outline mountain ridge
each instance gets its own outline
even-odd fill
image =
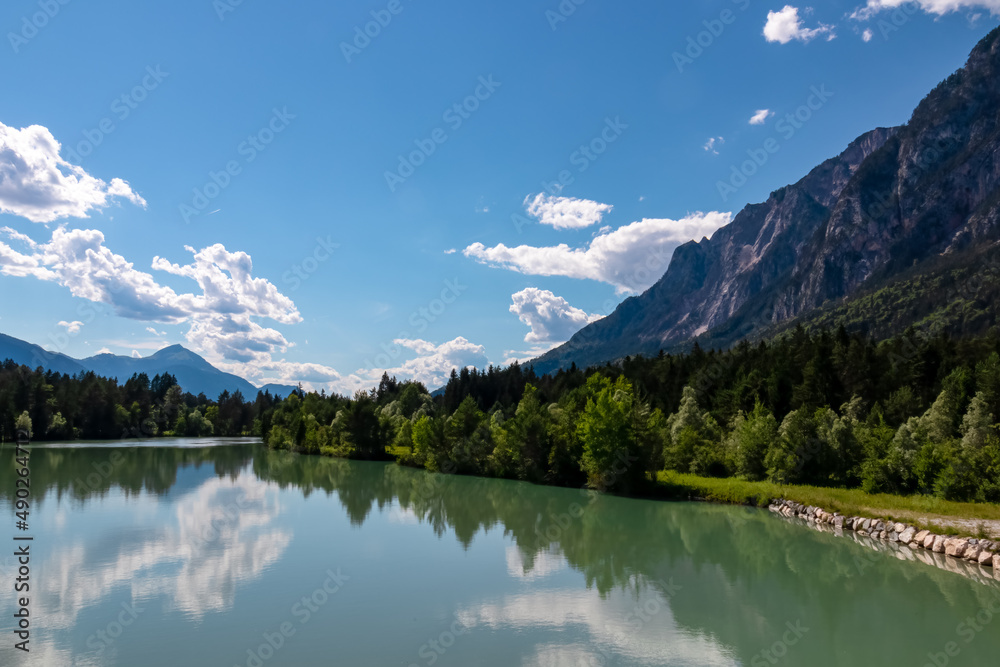
[[[287,397],[296,387],[276,384],[269,384],[259,388],[243,378],[217,369],[200,356],[180,345],[167,346],[147,357],[136,358],[104,353],[78,360],[60,353],[51,352],[37,345],[0,333],[0,362],[7,359],[34,369],[40,366],[47,370],[69,375],[91,372],[110,379],[115,378],[122,384],[136,373],[146,373],[150,378],[167,373],[175,376],[183,390],[195,394],[203,394],[215,400],[223,391],[235,392],[240,391],[246,400],[252,400],[260,390]]]
[[[978,257],[982,247],[996,239],[1000,223],[1000,85],[1000,27],[983,38],[972,51],[966,64],[937,86],[917,105],[909,121],[900,127],[876,128],[854,139],[842,153],[821,163],[796,183],[775,190],[765,202],[748,205],[710,238],[678,246],[663,277],[642,294],[625,300],[610,316],[586,326],[567,342],[531,362],[543,374],[572,364],[587,366],[637,354],[653,355],[662,350],[682,349],[696,341],[726,347],[801,318],[842,299],[850,299],[875,283],[891,283],[896,275],[949,255],[952,263],[959,266],[963,257]]]

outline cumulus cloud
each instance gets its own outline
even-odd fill
[[[221,363],[217,364],[220,369],[243,377],[259,385],[274,383],[275,384],[294,385],[301,383],[307,391],[324,389],[338,391],[349,396],[357,388],[370,388],[371,383],[345,383],[345,378],[333,368],[319,364],[292,362],[284,360],[264,359],[259,361],[255,360],[247,363]]]
[[[147,203],[123,179],[115,178],[109,183],[88,174],[81,167],[70,164],[59,155],[61,146],[47,128],[34,125],[19,130],[0,123],[0,212],[14,214],[38,223],[46,223],[67,217],[87,218],[90,211],[104,209],[116,198],[121,198],[145,209]]]
[[[570,305],[567,300],[547,290],[530,287],[512,295],[513,304],[509,310],[531,329],[525,338],[525,342],[535,344],[558,344],[566,341],[586,325],[601,318],[601,315],[589,315],[585,311]]]
[[[57,325],[66,329],[68,334],[74,335],[78,333],[84,325],[84,323],[79,321],[68,322],[64,321],[60,321]]]
[[[547,247],[522,246],[508,247],[502,244],[489,248],[480,243],[469,245],[463,254],[485,265],[512,270],[527,275],[558,276],[599,281],[614,286],[620,294],[645,290],[660,278],[666,270],[674,250],[679,244],[713,234],[716,230],[731,221],[731,213],[702,213],[698,212],[679,220],[663,219],[645,219],[595,237],[586,248],[573,248],[565,244]]]
[[[462,336],[439,345],[420,339],[395,339],[394,344],[416,353],[417,357],[405,361],[395,368],[385,369],[388,373],[401,379],[411,379],[424,383],[429,389],[433,390],[446,384],[452,369],[460,370],[467,367],[485,367],[488,363],[485,347],[471,342]],[[382,370],[376,372],[381,377]]]
[[[865,43],[869,42],[873,39],[874,35],[873,31],[870,29],[866,29],[862,34],[862,38]]]
[[[716,155],[720,154],[716,147],[721,145],[725,143],[724,137],[718,136],[720,137],[715,137],[709,138],[703,148],[706,152],[710,152]]]
[[[529,214],[538,219],[540,223],[551,226],[558,230],[569,229],[582,229],[598,223],[602,220],[603,216],[612,210],[613,206],[589,200],[551,196],[541,193],[533,199],[529,196],[524,203]]]
[[[749,121],[749,125],[763,125],[766,121],[770,117],[774,116],[774,112],[768,109],[764,109],[756,111]]]
[[[119,317],[152,323],[189,324],[186,340],[211,361],[249,368],[273,363],[272,355],[285,352],[291,345],[279,331],[262,326],[255,319],[269,319],[284,324],[296,324],[302,319],[293,302],[267,280],[252,277],[253,266],[250,256],[241,252],[230,252],[218,244],[197,251],[187,246],[194,259],[190,264],[175,264],[159,257],[152,259],[152,269],[187,278],[198,284],[200,293],[179,293],[161,284],[149,273],[136,269],[133,264],[104,246],[105,237],[99,230],[69,230],[61,227],[53,231],[49,243],[39,243],[17,238],[8,231],[6,235],[28,246],[27,251],[21,252],[0,241],[0,274],[35,278],[56,283],[68,289],[73,296],[109,305]]]
[[[766,24],[763,31],[764,36],[768,42],[786,44],[794,40],[806,43],[820,35],[826,35],[828,40],[832,39],[836,36],[831,25],[820,24],[815,28],[808,29],[804,26],[797,7],[787,5],[779,11],[769,11]],[[812,11],[807,8],[806,13]]]
[[[293,345],[279,331],[262,325],[258,320],[272,320],[281,324],[296,324],[303,319],[291,300],[265,279],[254,278],[252,258],[244,252],[229,252],[221,243],[198,250],[184,247],[193,256],[189,263],[174,263],[158,256],[152,260],[151,269],[192,280],[200,289],[180,294],[104,246],[105,236],[98,230],[67,230],[63,226],[54,230],[48,243],[38,243],[8,228],[0,228],[0,233],[27,248],[19,251],[0,241],[0,274],[50,281],[67,288],[74,296],[109,305],[120,317],[151,323],[188,324],[186,339],[189,345],[222,370],[242,376],[259,385],[267,383],[294,384],[301,382],[307,390],[324,388],[347,393],[376,384],[384,369],[361,371],[345,377],[333,368],[319,364],[288,361],[283,357]],[[401,379],[416,379],[433,388],[445,384],[452,368],[487,365],[485,348],[460,337],[437,346],[424,340],[399,339],[395,344],[415,357],[385,370]],[[142,349],[159,347],[159,343],[138,344],[122,342],[115,344]],[[72,334],[83,325],[79,322],[59,322]],[[166,335],[151,325],[145,330],[157,336]],[[98,353],[111,353],[106,347]]]
[[[6,226],[1,228],[0,229],[0,234],[3,234],[13,240],[21,242],[32,248],[36,247],[37,245],[30,237]]]
[[[988,10],[992,15],[1000,15],[1000,0],[867,0],[866,5],[854,11],[850,17],[856,20],[867,20],[880,12],[899,8],[903,6],[910,7],[918,7],[925,12],[939,16],[956,11],[979,8]]]

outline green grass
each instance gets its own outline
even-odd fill
[[[658,473],[658,481],[664,496],[672,498],[698,498],[718,502],[764,506],[772,499],[785,499],[850,516],[885,518],[941,533],[971,532],[967,530],[956,531],[953,526],[948,526],[948,520],[979,521],[1000,521],[1000,505],[951,502],[928,496],[900,496],[885,494],[869,494],[857,489],[842,489],[743,481],[736,479],[707,478],[670,471]]]

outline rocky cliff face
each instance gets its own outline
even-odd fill
[[[997,228],[997,202],[1000,168],[1000,35],[995,31],[975,48],[967,65],[935,89],[917,108],[908,124],[861,166],[839,197],[828,220],[823,224],[812,250],[799,259],[794,273],[802,289],[785,297],[780,315],[791,316],[822,304],[826,300],[849,295],[872,276],[892,274],[937,254],[958,252],[991,238]]]
[[[994,239],[1000,223],[1000,31],[996,29],[976,46],[966,66],[941,84],[918,106],[909,122],[901,128],[878,128],[858,138],[840,155],[821,164],[799,182],[774,192],[766,202],[748,206],[710,239],[678,247],[664,277],[642,295],[626,300],[612,315],[585,328],[565,344],[535,361],[536,370],[545,372],[571,364],[586,365],[613,360],[627,354],[654,354],[702,336],[716,344],[727,344],[810,311],[830,301],[849,297],[863,286],[947,253],[959,255]]]

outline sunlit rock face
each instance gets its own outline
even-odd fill
[[[796,318],[811,316],[822,306],[853,298],[868,289],[916,274],[986,262],[981,254],[997,240],[1000,223],[1000,30],[995,30],[974,49],[966,66],[944,81],[920,103],[906,126],[876,129],[857,138],[842,154],[819,165],[799,182],[773,192],[766,202],[748,206],[709,239],[687,243],[676,250],[665,275],[644,294],[624,301],[613,314],[582,329],[570,341],[535,360],[536,371],[546,372],[575,363],[580,367],[636,354],[655,354],[701,336],[702,345],[725,345],[769,331]],[[905,313],[893,326],[901,330],[919,317]]]

